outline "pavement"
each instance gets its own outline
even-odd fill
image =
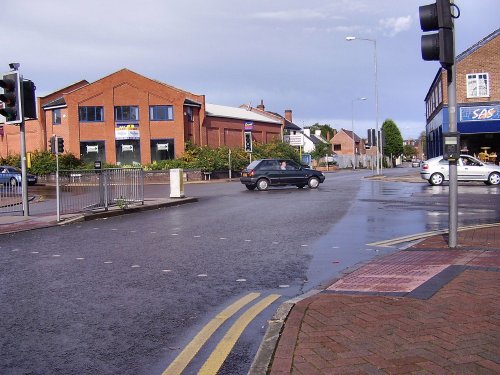
[[[117,206],[110,206],[107,210],[101,209],[72,214],[68,214],[60,215],[59,220],[56,212],[45,212],[28,216],[23,216],[21,212],[9,214],[0,214],[0,235],[61,225],[65,225],[75,222],[93,220],[101,218],[114,216],[156,209],[164,207],[176,206],[195,202],[199,199],[192,197],[185,197],[183,198],[146,198],[143,204],[135,204],[123,209]]]
[[[500,374],[500,223],[458,229],[456,249],[449,249],[447,233],[440,232],[417,240],[413,236],[407,248],[376,258],[333,280],[323,288],[283,303],[270,321],[264,338],[249,373],[277,375],[354,374]],[[94,219],[195,202],[196,198],[145,199],[145,204],[122,209],[118,207],[71,215],[62,215],[59,222],[54,212],[25,217],[20,215],[0,215],[0,235]]]
[[[500,374],[500,223],[462,229],[458,232],[456,249],[448,249],[448,235],[441,233],[427,238],[404,249],[361,265],[354,271],[343,275],[322,290],[283,305],[271,322],[264,341],[249,373],[275,375],[296,374]],[[269,356],[269,348],[275,347],[273,354]]]

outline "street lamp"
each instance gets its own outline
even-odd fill
[[[376,148],[377,146],[376,153],[376,171],[377,175],[379,175],[382,167],[380,161],[380,148],[381,142],[380,144],[379,123],[379,116],[378,93],[378,88],[377,55],[377,44],[375,39],[363,38],[352,36],[347,36],[346,41],[362,40],[372,42],[374,45],[374,74],[375,96],[376,118]]]
[[[352,99],[351,104],[352,124],[352,129],[353,149],[353,170],[357,169],[356,168],[356,152],[355,145],[354,126],[354,102],[357,101],[364,101],[368,99],[365,97],[358,97],[360,98]]]

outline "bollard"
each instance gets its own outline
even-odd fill
[[[184,198],[184,191],[183,170],[181,169],[171,169],[170,172],[170,198]]]

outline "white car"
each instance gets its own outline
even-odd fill
[[[457,175],[458,181],[482,181],[488,185],[500,185],[500,166],[492,164],[486,164],[473,157],[466,155],[461,155],[457,163]],[[426,180],[432,185],[440,185],[445,181],[449,181],[449,166],[448,161],[443,159],[443,155],[423,162],[422,163],[420,174],[422,179]]]

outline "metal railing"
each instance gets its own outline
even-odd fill
[[[6,213],[19,212],[23,213],[22,198],[22,186],[19,184],[12,184],[8,183],[4,185],[0,183],[0,214]]]
[[[114,169],[90,170],[77,170],[59,171],[60,205],[60,213],[65,214],[98,209],[102,209],[106,210],[111,206],[118,206],[121,208],[126,208],[132,204],[144,204],[144,171],[140,168],[118,168]]]

